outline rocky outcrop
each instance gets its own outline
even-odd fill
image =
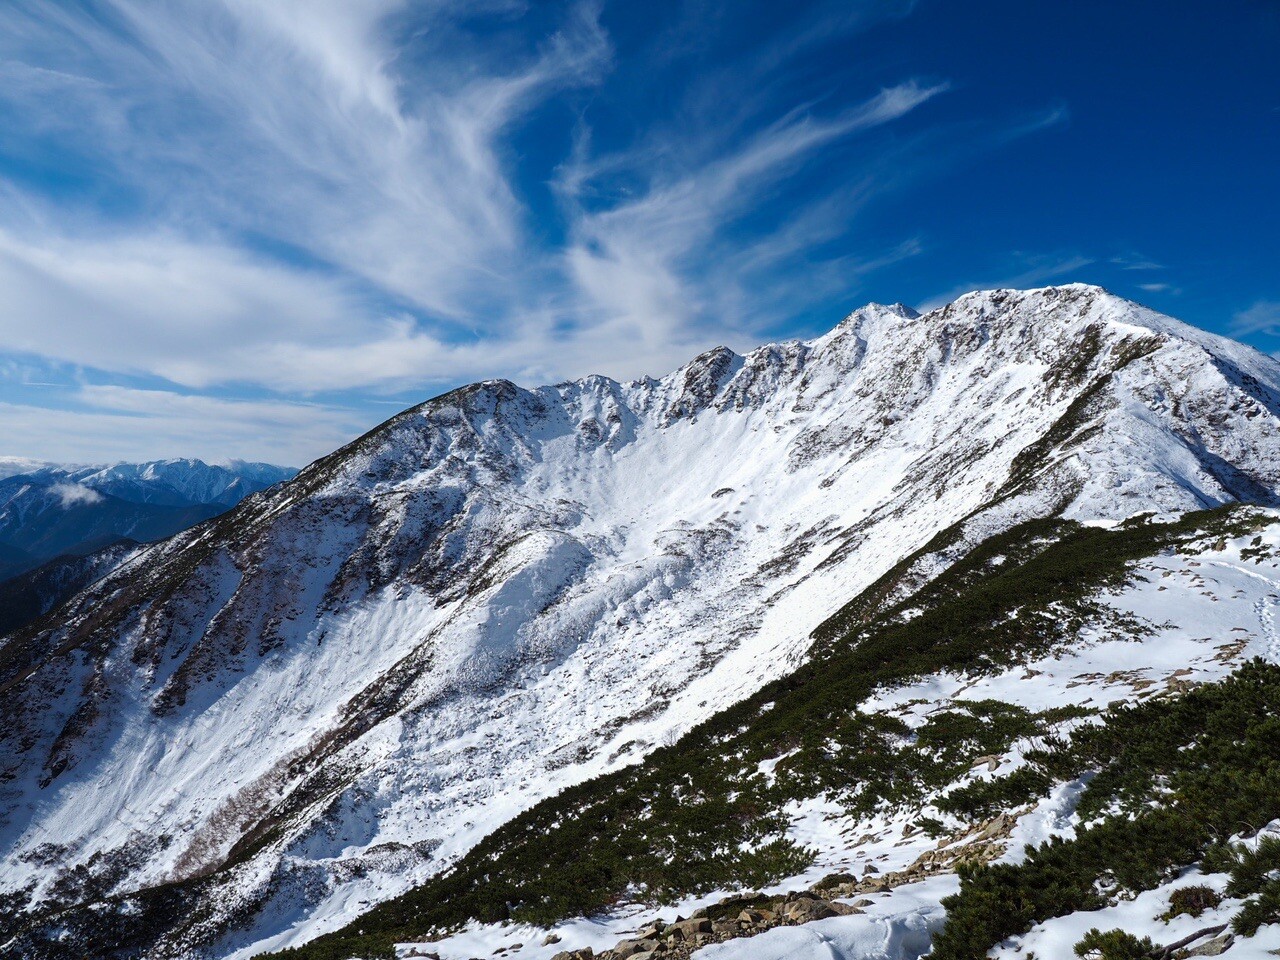
[[[714,905],[694,911],[689,919],[681,917],[669,923],[657,918],[641,926],[633,936],[598,954],[590,948],[561,951],[551,960],[684,960],[703,945],[754,936],[781,926],[793,926],[834,917],[858,914],[872,901],[858,898],[862,894],[884,893],[942,872],[952,871],[960,863],[989,863],[1005,852],[1006,841],[1023,811],[1012,811],[976,823],[940,841],[935,849],[926,852],[903,870],[881,873],[870,866],[860,879],[849,874],[831,875],[808,890],[775,895],[747,894],[727,898]]]
[[[597,954],[590,948],[562,951],[551,960],[644,960],[657,957],[667,960],[684,960],[702,946],[738,938],[754,936],[779,926],[791,926],[831,917],[860,913],[861,909],[843,903],[828,901],[810,892],[796,892],[772,897],[752,894],[726,899],[713,906],[696,910],[688,920],[681,917],[670,923],[658,919],[642,926],[635,936],[620,942],[613,948]]]

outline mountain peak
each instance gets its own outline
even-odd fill
[[[850,329],[860,329],[869,325],[916,319],[922,316],[919,312],[902,303],[884,304],[870,302],[854,310],[845,317],[831,332]]]
[[[1094,284],[1073,283],[1038,288],[977,290],[963,295],[926,315],[953,320],[958,315],[990,317],[1016,315],[1035,325],[1069,326],[1081,331],[1092,325],[1109,328],[1119,336],[1153,334],[1201,349],[1216,362],[1226,362],[1254,376],[1273,376],[1280,371],[1280,364],[1273,358],[1239,342],[1178,320]]]
[[[995,288],[974,290],[960,295],[950,302],[931,309],[925,315],[949,318],[957,314],[996,315],[1019,311],[1063,321],[1067,321],[1101,304],[1111,304],[1118,308],[1122,305],[1140,309],[1138,305],[1115,295],[1100,286],[1082,283],[1073,283],[1035,288]]]

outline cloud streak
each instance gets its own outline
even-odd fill
[[[592,83],[608,61],[608,45],[590,6],[579,7],[553,36],[512,66],[478,60],[479,69],[464,66],[473,49],[443,50],[453,37],[449,4],[415,5],[415,59],[425,65],[404,64],[393,16],[409,12],[402,0],[249,3],[245,0],[188,0],[166,3],[113,0],[95,5],[96,18],[58,12],[49,23],[47,5],[17,2],[0,15],[0,25],[19,49],[8,53],[60,64],[57,75],[78,78],[61,86],[57,98],[68,141],[82,142],[87,124],[93,131],[94,163],[112,165],[116,177],[175,218],[216,219],[228,230],[266,234],[445,319],[472,315],[494,273],[514,271],[522,214],[500,157],[503,130],[546,97],[566,86]],[[59,52],[73,37],[76,56]],[[11,59],[28,72],[39,68]]]
[[[67,404],[56,407],[0,402],[0,422],[4,422],[6,442],[18,449],[41,449],[48,460],[65,463],[82,462],[141,461],[189,455],[194,438],[199,440],[200,452],[213,462],[239,458],[299,466],[359,434],[368,424],[364,413],[327,405],[268,400],[246,401],[113,386],[87,386],[74,391]]]
[[[689,171],[653,170],[643,192],[602,208],[588,206],[589,199],[611,192],[605,182],[651,164],[652,147],[636,156],[608,156],[591,161],[571,163],[562,171],[561,192],[574,226],[565,258],[584,319],[602,336],[669,342],[710,316],[725,316],[748,300],[748,293],[737,280],[749,263],[757,277],[832,233],[832,224],[804,210],[758,241],[729,250],[720,241],[726,228],[752,208],[761,194],[797,171],[807,156],[841,139],[899,118],[948,88],[944,83],[926,85],[914,80],[889,88],[835,118],[819,119],[804,111],[790,114],[764,128],[739,147]],[[839,205],[840,214],[849,215],[850,203]]]
[[[1280,301],[1258,300],[1248,308],[1238,312],[1233,316],[1230,331],[1232,336],[1238,337],[1261,334],[1271,336],[1280,336]]]
[[[42,175],[0,172],[0,357],[38,369],[60,364],[124,391],[148,383],[156,412],[123,408],[122,395],[84,386],[72,410],[47,407],[30,392],[9,407],[0,453],[101,460],[109,447],[153,454],[263,457],[254,431],[299,429],[289,460],[310,459],[370,422],[373,396],[409,397],[487,375],[538,381],[601,372],[623,377],[662,372],[715,341],[747,346],[762,332],[830,298],[846,296],[867,277],[926,249],[916,229],[872,243],[849,243],[862,207],[940,161],[938,150],[904,155],[929,134],[889,135],[950,89],[946,80],[896,77],[852,96],[795,92],[780,79],[821,45],[910,12],[910,2],[815,7],[748,54],[698,76],[673,102],[628,133],[602,130],[620,115],[607,90],[620,56],[599,3],[435,0],[89,0],[72,6],[16,0],[0,8],[0,143],[10,157],[40,157]],[[673,70],[715,42],[715,30],[691,22],[682,42],[662,33],[639,57],[641,69]],[[1058,121],[1055,117],[959,140],[956,153],[986,149]],[[140,425],[155,433],[155,443],[108,439]],[[198,438],[191,450],[172,447],[187,428]],[[40,436],[57,423],[72,442]]]

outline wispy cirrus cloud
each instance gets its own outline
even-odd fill
[[[1280,336],[1280,301],[1258,300],[1249,307],[1234,314],[1230,329],[1231,335],[1237,337],[1261,334],[1271,336]]]
[[[1166,269],[1165,265],[1136,253],[1126,253],[1110,258],[1110,263],[1124,270],[1131,271],[1158,271]]]
[[[518,59],[463,44],[452,22],[462,5],[434,3],[411,6],[403,0],[249,2],[242,0],[187,0],[165,3],[120,0],[91,4],[96,15],[19,1],[0,11],[4,53],[22,68],[76,79],[35,93],[55,97],[57,110],[23,111],[52,136],[61,132],[72,156],[84,152],[151,211],[162,206],[164,220],[209,223],[288,245],[446,320],[476,314],[495,275],[518,271],[522,212],[501,157],[504,130],[563,86],[592,83],[608,62],[608,45],[590,4],[576,7],[557,32]],[[412,12],[413,57],[404,56],[407,39],[394,18]],[[64,130],[52,131],[50,115],[64,117]],[[33,67],[19,57],[57,65]]]
[[[672,152],[649,143],[632,153],[574,160],[563,168],[560,191],[573,224],[565,259],[584,317],[599,335],[641,337],[668,342],[709,316],[723,317],[746,302],[749,287],[737,278],[759,276],[840,231],[831,218],[849,218],[855,203],[847,186],[843,203],[831,204],[832,195],[823,195],[827,210],[820,216],[812,203],[790,215],[765,236],[729,247],[721,240],[736,218],[753,210],[755,199],[795,172],[808,155],[839,140],[897,119],[946,90],[946,83],[926,84],[913,80],[884,90],[837,116],[820,119],[803,110],[783,117],[751,136],[740,145],[692,168],[666,161]],[[640,189],[623,193],[610,186],[619,179],[643,181]],[[600,199],[616,193],[617,201]]]
[[[504,375],[531,382],[599,371],[621,376],[662,372],[715,341],[747,346],[763,331],[829,298],[848,295],[872,274],[926,250],[920,230],[851,243],[864,206],[919,174],[1059,123],[1063,110],[974,129],[919,120],[950,89],[947,80],[892,76],[860,80],[843,91],[793,83],[814,50],[911,12],[913,3],[812,4],[693,78],[627,129],[626,84],[703,59],[735,19],[702,5],[628,57],[621,93],[609,86],[621,63],[602,5],[586,0],[530,5],[514,0],[89,0],[75,5],[12,0],[0,14],[0,351],[36,367],[64,364],[138,393],[159,410],[146,424],[162,453],[259,456],[255,430],[295,429],[294,462],[316,455],[383,414],[370,397],[416,397],[465,380]],[[59,408],[30,393],[8,406],[0,451],[97,460],[146,445],[125,436],[145,411],[122,409],[121,396],[86,387]],[[185,428],[196,447],[178,449]]]

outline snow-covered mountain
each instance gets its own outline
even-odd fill
[[[146,956],[239,956],[306,941],[447,868],[498,825],[568,786],[632,763],[793,669],[807,656],[811,631],[906,556],[935,542],[908,579],[918,586],[983,540],[1033,516],[1107,523],[1145,512],[1169,515],[1230,502],[1280,504],[1280,367],[1274,360],[1088,286],[974,293],[922,316],[902,306],[866,306],[818,340],[766,345],[744,356],[717,348],[664,378],[622,384],[600,377],[529,390],[498,380],[463,388],[412,409],[215,520],[140,552],[66,605],[58,621],[0,640],[0,889],[11,909],[72,905],[162,884],[184,883],[184,918],[146,916]]]
[[[0,579],[12,577],[61,555],[84,555],[123,540],[146,542],[162,539],[231,507],[247,495],[294,476],[295,470],[257,463],[231,462],[225,465],[210,465],[195,459],[176,459],[134,464],[120,463],[108,466],[58,466],[8,458],[3,463],[9,474],[0,477]]]
[[[0,456],[0,479],[19,474],[28,473],[55,466],[48,462],[29,458],[9,456]]]
[[[27,475],[34,481],[47,477],[54,482],[77,484],[130,502],[173,505],[198,504],[216,504],[231,507],[247,495],[290,478],[297,473],[295,469],[262,463],[233,460],[218,464],[208,464],[198,459],[180,458],[139,463],[117,463],[109,466],[54,469]]]

